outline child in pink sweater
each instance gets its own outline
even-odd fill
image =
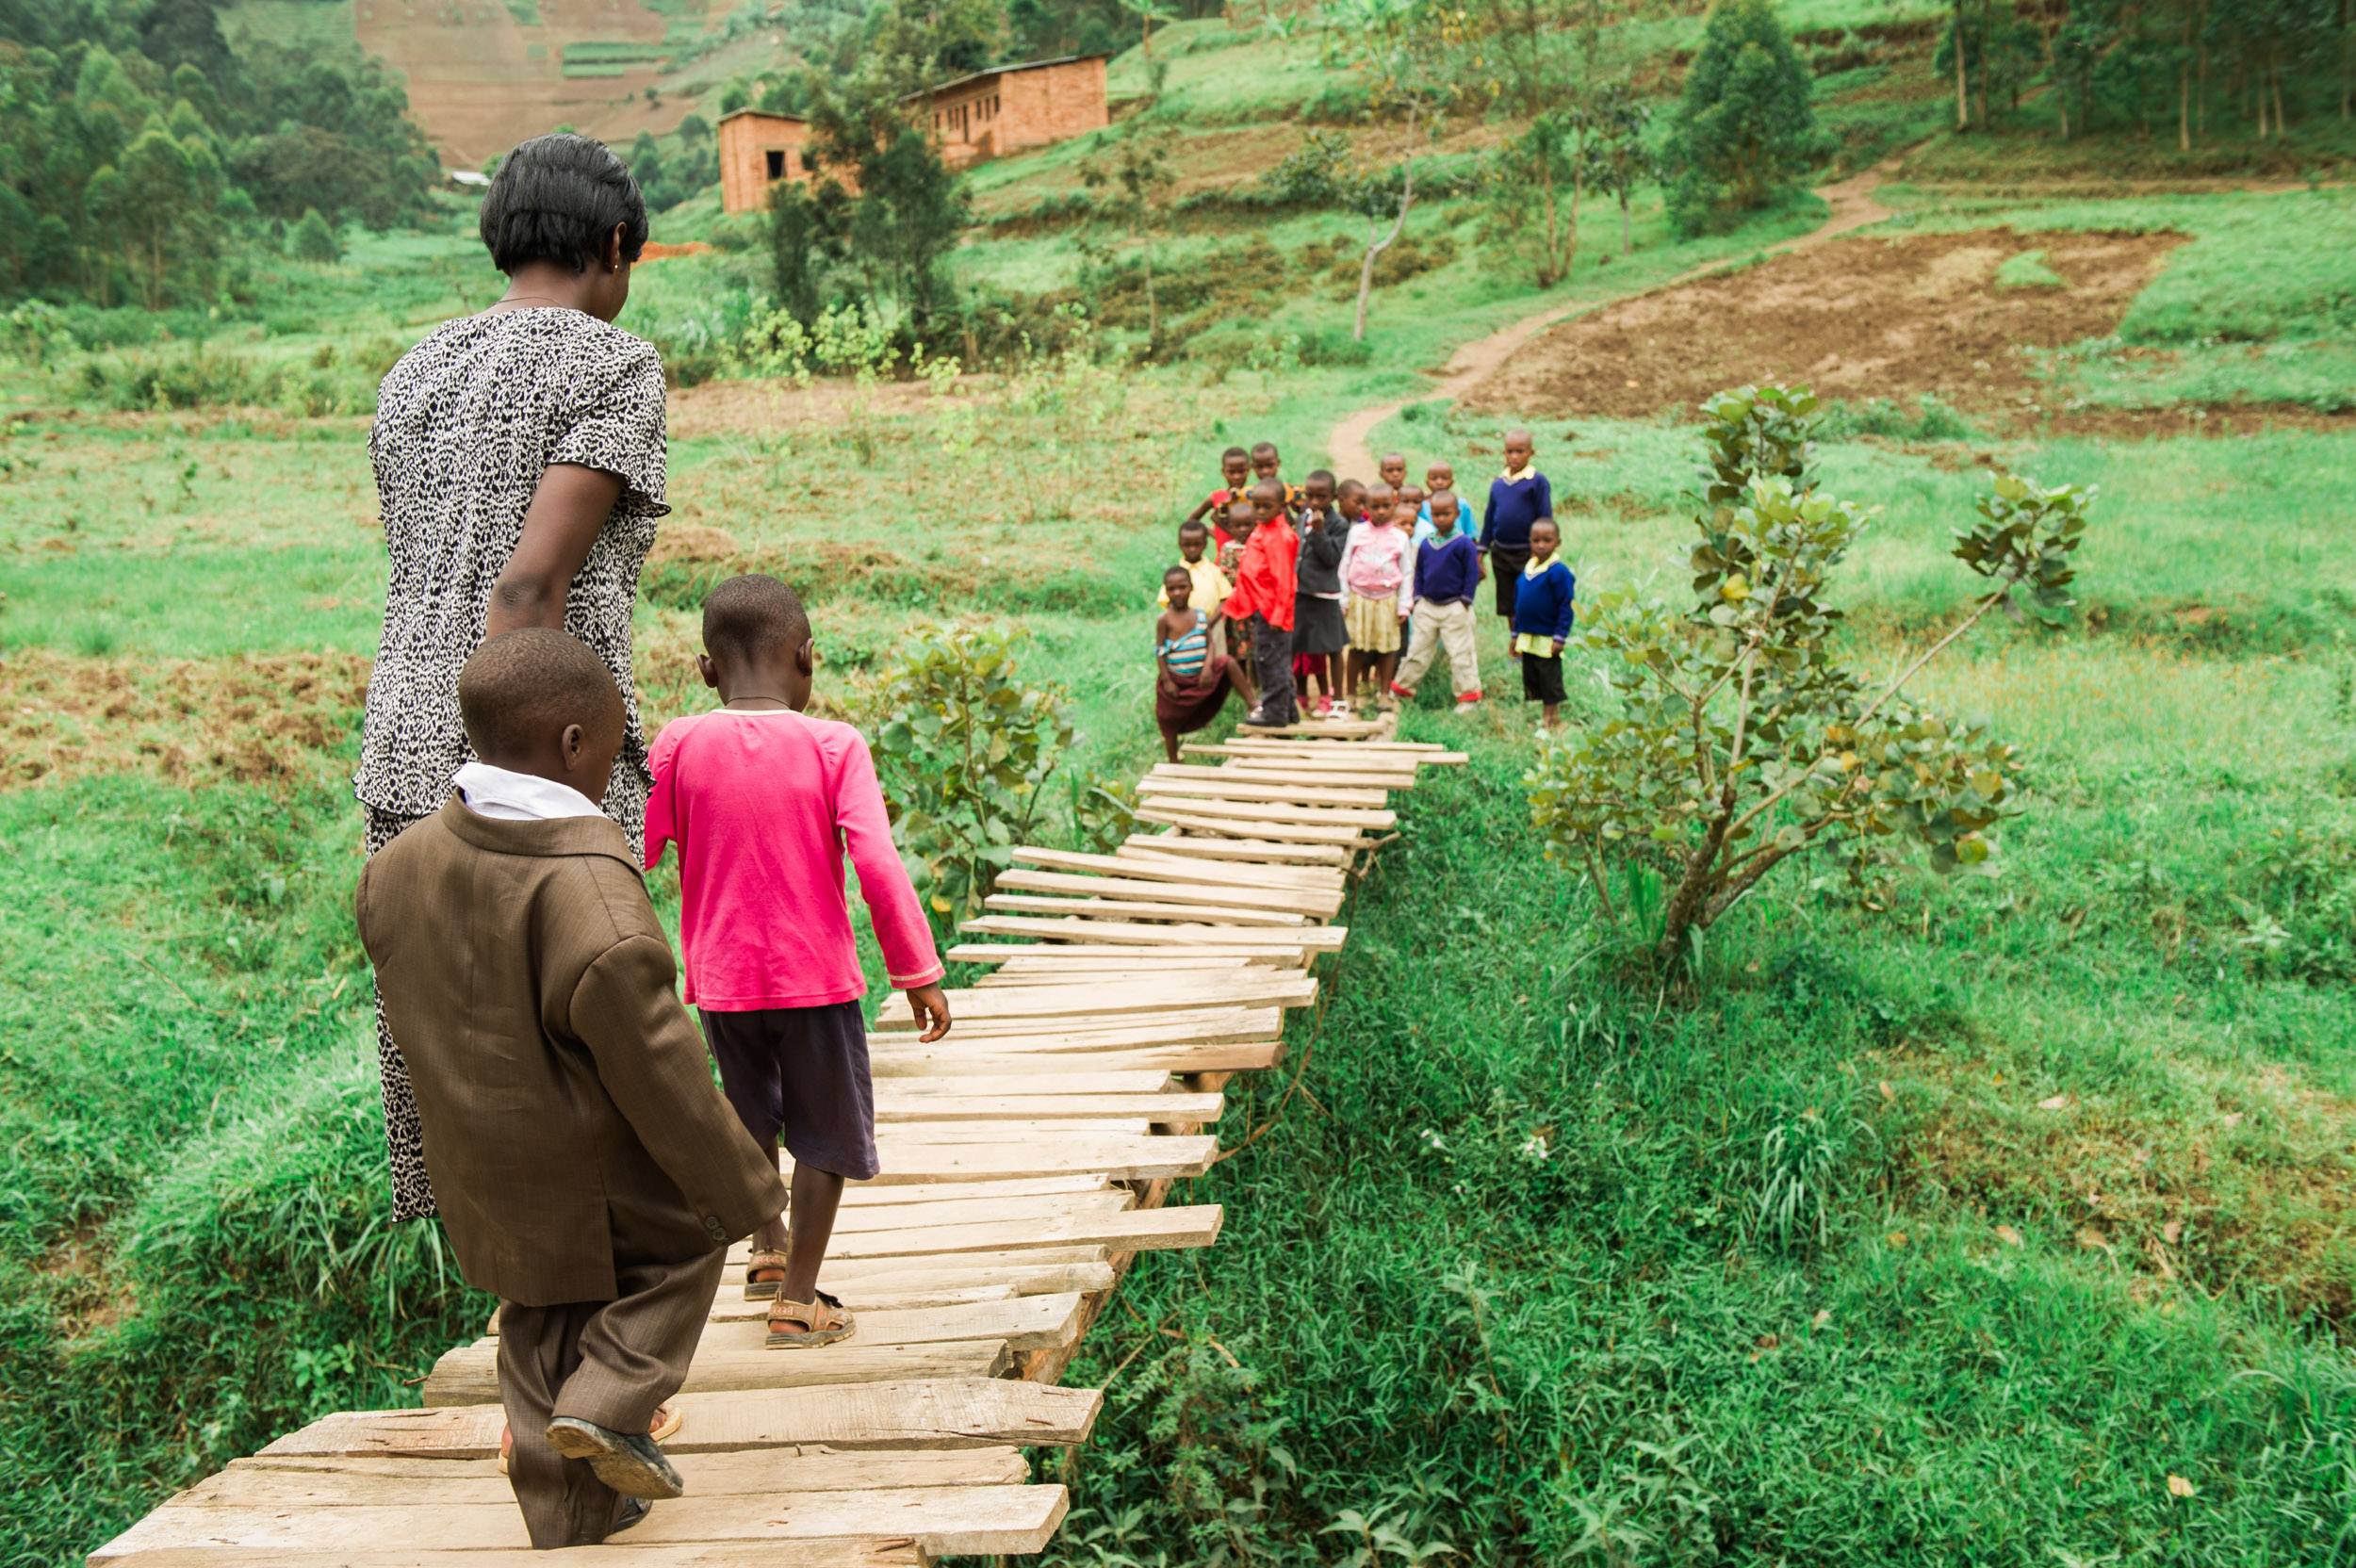
[[[744,1298],[769,1300],[768,1347],[817,1347],[852,1336],[854,1320],[816,1282],[845,1180],[867,1180],[878,1173],[860,973],[842,872],[847,846],[893,987],[905,989],[931,1041],[948,1031],[950,1018],[929,926],[894,846],[868,746],[852,726],[805,717],[816,662],[809,621],[797,596],[777,579],[755,574],[726,580],[705,601],[699,671],[724,706],[666,724],[649,752],[655,783],[646,809],[646,863],[651,869],[668,842],[679,846],[685,1001],[696,1006],[728,1098],[758,1145],[782,1144],[795,1158],[788,1214],[754,1233]]]

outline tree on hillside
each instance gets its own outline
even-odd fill
[[[772,206],[771,239],[779,296],[797,316],[815,315],[841,273],[857,279],[859,295],[878,305],[887,297],[897,302],[902,318],[920,331],[953,305],[955,296],[943,265],[968,218],[962,190],[928,135],[912,122],[889,73],[879,71],[832,90],[821,83],[810,110],[811,134],[803,155],[812,173],[808,190],[782,187]]]
[[[1644,140],[1654,111],[1637,96],[1631,85],[1624,80],[1609,84],[1598,95],[1584,171],[1586,184],[1615,200],[1621,218],[1624,257],[1632,253],[1629,208],[1636,187],[1661,179],[1661,163]]]
[[[1319,18],[1333,54],[1366,83],[1368,94],[1367,118],[1375,123],[1380,140],[1394,150],[1382,170],[1337,186],[1346,203],[1363,214],[1368,225],[1356,302],[1352,339],[1364,340],[1375,268],[1381,254],[1400,237],[1415,199],[1415,159],[1458,92],[1458,85],[1433,65],[1458,39],[1454,12],[1429,0],[1331,0]]]
[[[997,59],[1005,40],[1005,18],[996,0],[890,0],[869,13],[861,53],[861,73],[896,93],[910,92],[989,66]]]
[[[1481,232],[1491,255],[1528,267],[1535,288],[1548,289],[1569,273],[1576,253],[1579,210],[1588,168],[1587,116],[1577,108],[1536,115],[1520,134],[1503,142],[1482,162],[1480,188],[1485,211]]]
[[[1668,158],[1677,174],[1669,197],[1670,212],[1682,232],[1695,233],[1727,217],[1766,205],[1803,172],[1819,145],[1810,100],[1810,79],[1769,0],[1718,0],[1709,13],[1703,44],[1689,71],[1669,139]]]
[[[1133,120],[1118,141],[1110,169],[1092,162],[1082,170],[1083,184],[1095,193],[1098,213],[1121,225],[1139,253],[1147,318],[1147,357],[1153,357],[1159,347],[1158,315],[1153,278],[1154,242],[1177,179],[1167,163],[1166,149],[1159,141],[1150,142],[1138,133],[1141,122]]]

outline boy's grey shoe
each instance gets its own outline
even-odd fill
[[[673,1499],[683,1495],[683,1482],[660,1447],[648,1435],[618,1432],[577,1417],[559,1417],[551,1421],[545,1432],[546,1441],[563,1457],[587,1461],[600,1482],[626,1496],[648,1499]]]
[[[650,1511],[651,1503],[634,1496],[624,1496],[621,1500],[613,1522],[608,1530],[608,1540],[644,1520]]]

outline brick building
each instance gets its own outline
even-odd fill
[[[1003,154],[1053,143],[1108,125],[1104,55],[1087,55],[992,68],[965,75],[930,90],[921,113],[946,163],[955,170]],[[809,177],[801,154],[810,130],[806,120],[742,108],[722,118],[718,131],[724,209],[731,214],[765,208],[772,185]]]

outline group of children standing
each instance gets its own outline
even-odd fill
[[[1177,759],[1179,736],[1209,726],[1233,691],[1244,700],[1248,727],[1281,727],[1299,723],[1313,690],[1315,717],[1345,717],[1371,682],[1373,693],[1361,706],[1378,710],[1413,694],[1437,658],[1447,657],[1460,714],[1471,710],[1483,697],[1473,630],[1481,582],[1493,579],[1495,612],[1506,621],[1527,699],[1543,704],[1543,725],[1553,727],[1563,697],[1561,654],[1574,624],[1575,580],[1560,550],[1548,481],[1535,468],[1533,437],[1517,429],[1504,441],[1505,471],[1491,482],[1478,538],[1470,537],[1449,464],[1432,463],[1421,485],[1410,484],[1405,455],[1385,454],[1371,483],[1316,469],[1298,487],[1284,481],[1277,446],[1231,447],[1221,456],[1222,481],[1178,526],[1179,563],[1166,569],[1156,631],[1156,718],[1169,758]]]

